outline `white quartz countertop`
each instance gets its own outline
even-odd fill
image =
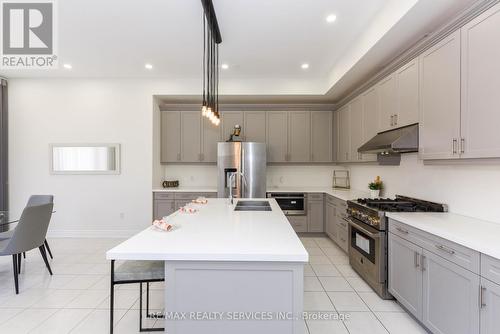
[[[153,227],[148,228],[110,250],[106,254],[107,259],[124,260],[160,260],[183,261],[211,261],[304,262],[308,262],[308,254],[295,232],[274,199],[269,199],[272,211],[263,212],[247,211],[234,211],[232,206],[227,199],[208,199],[208,204],[193,206],[200,210],[194,214],[182,213],[175,213],[166,220],[174,225],[174,229],[169,232],[160,231]]]
[[[387,213],[388,217],[418,229],[451,241],[495,258],[500,259],[500,224],[494,223],[452,213],[435,213],[415,212],[413,213]]]
[[[369,192],[351,189],[342,190],[340,189],[334,189],[331,187],[303,186],[297,186],[289,187],[285,186],[283,187],[268,187],[266,191],[269,192],[292,192],[315,193],[325,193],[343,200],[350,200],[360,198],[369,197]],[[167,188],[153,189],[153,192],[217,192],[217,188],[203,187],[181,187],[179,188]]]

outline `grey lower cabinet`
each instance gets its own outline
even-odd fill
[[[160,219],[163,217],[168,216],[173,213],[177,210],[174,200],[155,199],[154,202],[154,212],[153,219]]]
[[[500,285],[488,280],[489,279],[481,278],[481,295],[480,304],[481,308],[480,321],[481,334],[495,334],[499,333],[500,327]]]
[[[479,275],[469,271],[437,255],[424,249],[422,265],[423,267],[423,306],[422,323],[434,333],[465,334],[474,334],[479,333],[479,311],[478,306],[480,279]]]
[[[173,213],[183,206],[195,199],[199,197],[213,198],[217,198],[217,193],[213,192],[199,192],[201,193],[193,192],[153,192],[153,219],[160,219]]]
[[[409,311],[416,317],[420,319],[422,315],[422,301],[423,297],[422,290],[422,283],[423,277],[419,263],[423,249],[422,248],[391,233],[389,235],[389,249],[390,253],[388,267],[389,292]]]
[[[323,193],[312,193],[308,195],[308,207],[307,211],[308,227],[308,232],[324,232],[324,202],[323,197],[324,197]]]
[[[327,194],[325,209],[325,231],[328,236],[335,242],[337,243],[338,241],[338,228],[336,218],[336,208],[334,200],[332,196],[328,195]]]
[[[388,258],[389,274],[389,292],[432,333],[447,334],[480,334],[480,296],[481,288],[479,272],[474,272],[460,265],[465,263],[462,258],[462,246],[455,244],[454,248],[449,247],[450,242],[434,236],[415,231],[391,220],[389,224],[389,254]],[[484,322],[492,321],[489,319]]]
[[[301,233],[304,232],[308,232],[308,221],[307,216],[287,216],[287,218],[295,232]]]

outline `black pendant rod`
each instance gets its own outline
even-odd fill
[[[215,42],[219,45],[222,41],[222,39],[220,31],[218,24],[217,19],[212,0],[201,0],[203,6],[204,12],[208,22],[209,27],[213,34]]]
[[[203,106],[206,106],[206,79],[205,75],[206,71],[206,60],[205,62],[206,56],[206,19],[204,15],[203,16],[203,102],[202,100]]]

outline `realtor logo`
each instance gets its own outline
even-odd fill
[[[6,69],[23,69],[46,68],[53,68],[57,67],[57,57],[55,54],[55,17],[54,4],[53,0],[25,2],[6,0],[1,2],[2,31],[1,34],[2,39],[1,68]]]

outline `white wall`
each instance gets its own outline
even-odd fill
[[[332,177],[334,168],[343,169],[343,167],[323,166],[267,166],[267,187],[302,186],[310,186],[327,187],[332,185]],[[179,165],[168,165],[164,167],[165,179],[170,180],[179,180],[182,187],[217,187],[217,169],[215,165],[207,166]],[[159,183],[155,188],[162,187]]]
[[[382,178],[385,188],[383,195],[391,197],[397,194],[410,196],[427,200],[449,204],[449,211],[460,214],[500,223],[500,163],[487,164],[475,163],[464,165],[424,165],[422,161],[417,159],[417,154],[402,155],[401,166],[390,166],[354,165],[350,166],[352,187],[356,189],[367,189],[367,184],[378,175]]]
[[[20,214],[30,194],[54,194],[56,210],[50,228],[52,235],[101,236],[124,236],[136,232],[149,224],[152,212],[151,188],[152,182],[152,135],[153,95],[166,91],[179,93],[183,88],[156,81],[86,79],[9,79],[9,182],[10,206],[15,215]],[[122,148],[121,163],[121,175],[49,175],[49,143],[120,143]]]

